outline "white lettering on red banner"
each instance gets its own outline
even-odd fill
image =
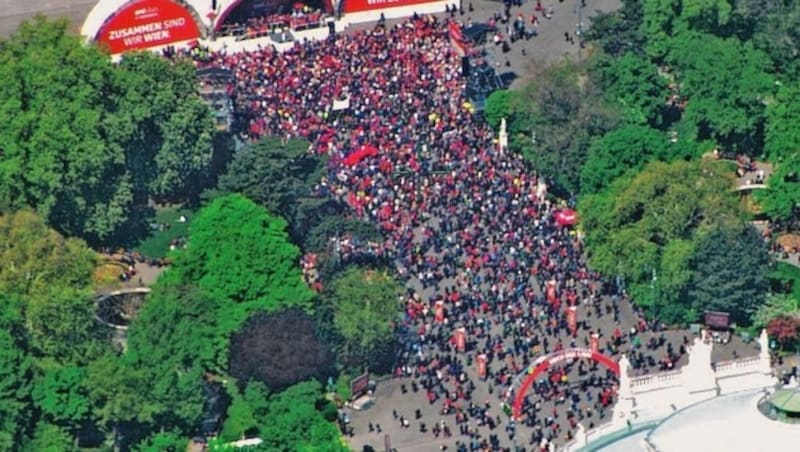
[[[374,10],[378,9],[412,5],[432,2],[438,0],[343,0],[344,2],[343,11],[347,13]]]
[[[96,40],[108,47],[112,54],[170,44],[175,42],[196,39],[200,36],[199,30],[190,12],[183,6],[171,0],[139,0],[131,3],[109,18],[98,33]]]

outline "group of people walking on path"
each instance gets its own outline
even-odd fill
[[[443,421],[414,418],[414,425],[436,440],[448,433],[459,438],[458,450],[500,450],[514,443],[522,450],[546,450],[571,439],[579,422],[590,428],[608,419],[618,381],[614,374],[582,360],[553,365],[526,396],[521,419],[510,419],[506,408],[515,394],[520,374],[539,356],[562,349],[588,347],[592,337],[599,337],[598,350],[614,357],[633,351],[634,371],[641,374],[672,367],[686,350],[654,333],[659,327],[632,309],[622,288],[588,269],[580,237],[571,228],[558,225],[553,214],[564,205],[548,196],[545,178],[530,169],[520,156],[500,147],[493,131],[464,96],[465,81],[460,72],[460,59],[449,43],[447,22],[432,16],[414,17],[394,26],[332,36],[323,41],[299,43],[284,53],[268,48],[235,54],[211,53],[201,63],[234,72],[237,109],[247,138],[255,139],[266,134],[310,139],[311,151],[330,155],[328,174],[320,183],[319,192],[345,201],[355,214],[374,222],[385,238],[376,252],[389,256],[396,264],[398,278],[406,284],[405,319],[399,329],[403,346],[395,375],[409,380],[405,390],[420,397],[420,403],[436,405]],[[332,104],[347,99],[347,109],[333,110]],[[478,370],[477,356],[483,355],[483,370]]]

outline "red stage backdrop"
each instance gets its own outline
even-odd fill
[[[200,37],[200,33],[192,15],[187,8],[171,0],[133,0],[122,7],[112,16],[107,20],[98,33],[95,40],[108,46],[112,54],[165,45],[180,41],[196,39]]]
[[[375,10],[402,6],[406,6],[425,3],[429,3],[435,0],[344,0],[343,10],[345,13],[349,13]]]

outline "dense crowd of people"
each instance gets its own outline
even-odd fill
[[[525,397],[522,419],[510,422],[504,413],[518,386],[520,373],[538,356],[567,348],[588,347],[591,333],[600,336],[599,350],[614,357],[628,352],[637,375],[672,367],[686,350],[649,333],[660,328],[638,313],[623,315],[624,291],[612,282],[604,281],[587,267],[579,235],[554,221],[554,214],[564,205],[548,197],[545,178],[529,169],[521,157],[500,147],[493,132],[464,97],[465,81],[461,75],[460,59],[449,43],[447,24],[433,16],[415,17],[394,26],[332,36],[325,41],[297,43],[283,54],[271,48],[234,54],[210,53],[198,63],[234,72],[236,102],[244,139],[256,139],[262,135],[303,136],[312,142],[310,151],[330,154],[329,172],[319,186],[320,193],[346,201],[355,213],[376,223],[386,240],[371,245],[369,252],[390,255],[396,264],[398,277],[408,288],[405,319],[400,332],[405,347],[395,374],[410,378],[410,390],[438,406],[441,420],[414,419],[414,427],[437,438],[441,435],[460,435],[459,450],[497,450],[515,440],[543,451],[572,438],[578,422],[590,427],[608,418],[618,380],[614,374],[587,361],[570,361],[552,366]],[[475,362],[477,355],[486,355],[485,372],[479,376]],[[349,99],[348,109],[332,110],[334,100]],[[572,323],[566,314],[570,305],[577,308],[577,319]],[[402,427],[408,427],[410,415],[396,416]],[[456,328],[463,328],[463,344],[453,337]]]

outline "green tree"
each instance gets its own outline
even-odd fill
[[[700,140],[710,139],[722,145],[724,149],[759,156],[763,147],[763,135],[765,102],[772,94],[774,83],[773,77],[769,74],[770,60],[762,51],[755,49],[750,41],[743,43],[734,38],[725,39],[705,34],[694,34],[688,33],[676,38],[674,47],[669,56],[669,61],[676,70],[681,92],[689,100],[682,119],[694,128],[693,136]]]
[[[30,398],[32,371],[31,360],[25,352],[24,334],[22,329],[19,325],[20,319],[13,310],[9,309],[8,299],[0,296],[0,450],[13,450],[15,445],[21,443],[31,425],[32,416]]]
[[[156,433],[139,443],[134,449],[136,452],[180,452],[186,450],[189,441],[187,438],[176,432],[159,432],[161,433]]]
[[[651,162],[638,174],[618,178],[603,192],[584,196],[579,203],[582,225],[586,233],[586,245],[592,267],[602,273],[624,277],[636,302],[649,307],[658,299],[659,309],[668,321],[682,321],[669,306],[679,304],[681,291],[688,281],[688,266],[695,249],[698,233],[719,227],[741,227],[743,220],[740,205],[730,189],[733,182],[723,164],[714,161],[688,162],[681,160],[671,163]]]
[[[90,295],[90,280],[96,256],[81,240],[65,238],[48,227],[41,218],[32,212],[23,210],[19,212],[0,216],[0,260],[5,263],[0,268],[0,292],[5,294],[18,305],[30,338],[31,351],[37,355],[51,357],[60,362],[86,362],[101,350],[98,327],[94,320],[94,310]]]
[[[88,396],[88,391],[85,385],[86,375],[86,368],[71,366],[69,367],[55,368],[46,370],[43,378],[36,382],[33,388],[32,397],[35,404],[42,412],[47,421],[65,428],[74,435],[81,426],[87,419],[91,409],[91,402]]]
[[[7,119],[0,133],[3,157],[0,161],[0,210],[7,212],[29,205],[63,233],[80,236],[92,241],[108,239],[128,221],[128,213],[132,202],[131,181],[126,171],[120,147],[106,141],[108,116],[113,109],[114,75],[109,59],[95,48],[83,44],[79,37],[68,33],[69,26],[66,20],[49,22],[39,16],[34,22],[21,25],[18,32],[0,46],[0,77],[4,81],[0,93],[0,117]]]
[[[694,311],[715,310],[730,312],[732,319],[740,325],[747,325],[758,308],[765,303],[768,285],[766,272],[768,268],[769,258],[763,238],[752,226],[741,229],[716,228],[699,236],[696,242],[696,251],[691,261],[692,277],[688,287],[688,298]]]
[[[349,450],[346,446],[339,441],[340,435],[335,425],[325,420],[318,408],[322,404],[331,403],[323,399],[322,388],[317,381],[307,381],[295,385],[269,398],[269,422],[261,426],[261,438],[265,441],[258,449],[268,451],[291,452],[301,450],[315,450],[329,452],[343,452]]]
[[[595,58],[591,73],[603,88],[603,96],[610,101],[619,105],[621,109],[623,118],[626,122],[634,124],[649,124],[653,126],[661,126],[666,103],[669,93],[667,89],[668,82],[666,78],[659,73],[658,68],[645,57],[632,53],[627,53],[618,58],[601,57]]]
[[[114,65],[105,53],[95,46],[86,46],[81,37],[71,34],[67,20],[48,21],[41,16],[25,24],[0,46],[0,75],[4,82],[0,92],[0,117],[7,118],[0,132],[0,211],[9,212],[29,206],[65,235],[82,237],[91,243],[120,243],[143,231],[149,211],[146,206],[151,195],[162,199],[196,196],[205,181],[212,155],[211,149],[213,122],[209,109],[198,97],[193,66],[189,62],[173,63],[148,53],[127,56],[120,65]]]
[[[510,126],[510,147],[519,152],[540,172],[553,178],[555,191],[578,193],[580,170],[586,159],[588,149],[593,137],[601,135],[615,126],[617,121],[617,113],[611,110],[602,100],[596,85],[585,76],[583,68],[568,61],[546,68],[532,83],[516,94],[518,98]]]
[[[622,7],[617,10],[606,13],[600,13],[593,17],[590,27],[586,34],[589,41],[598,43],[606,54],[614,56],[619,56],[628,52],[643,53],[646,39],[640,29],[644,16],[643,2],[639,0],[622,0]]]
[[[157,284],[139,315],[131,325],[128,340],[128,348],[122,359],[126,368],[137,369],[137,378],[144,385],[137,388],[141,402],[147,405],[152,414],[149,418],[139,418],[143,422],[151,422],[161,428],[179,431],[184,434],[190,434],[203,412],[204,398],[202,387],[205,371],[223,368],[226,358],[227,335],[219,328],[217,318],[220,314],[217,302],[193,286],[172,285],[168,278],[164,283]]]
[[[403,289],[386,271],[365,270],[353,267],[346,271],[332,283],[331,288],[325,295],[326,302],[331,306],[333,313],[333,325],[342,339],[339,353],[343,363],[347,366],[358,369],[365,365],[374,370],[384,362],[386,357],[393,357],[392,348],[394,344],[394,324],[402,308],[400,298]]]
[[[117,76],[120,93],[119,98],[120,108],[115,119],[112,138],[121,144],[125,150],[126,165],[131,172],[137,203],[147,202],[148,196],[170,200],[193,198],[198,196],[206,181],[212,157],[213,119],[210,110],[197,93],[197,82],[194,65],[188,60],[170,61],[148,52],[126,54],[118,67]]]
[[[788,157],[795,155],[800,147],[800,130],[794,126],[800,119],[800,107],[796,101],[800,96],[800,79],[796,82],[781,85],[777,91],[775,98],[768,103],[766,110],[765,144],[764,149],[766,156],[770,161],[777,163]]]
[[[786,156],[783,161],[775,165],[774,170],[767,180],[768,189],[755,191],[754,195],[764,213],[770,217],[773,221],[779,224],[787,225],[797,221],[800,210],[800,151]]]
[[[515,93],[509,90],[496,90],[490,94],[486,100],[484,111],[484,115],[489,125],[495,129],[499,127],[502,119],[506,118],[508,122],[513,111],[512,104],[514,99]]]
[[[581,169],[581,190],[585,193],[594,193],[601,190],[614,180],[630,170],[639,170],[651,160],[669,161],[681,154],[688,154],[692,152],[688,147],[679,143],[672,143],[665,133],[646,126],[628,125],[611,131],[594,141],[589,149],[587,160],[585,164]]]
[[[753,326],[760,328],[764,328],[774,319],[780,317],[800,317],[800,299],[796,298],[793,294],[772,293],[767,295],[765,303],[759,306],[752,318]]]
[[[239,193],[264,207],[270,212],[281,216],[289,222],[291,235],[297,243],[301,242],[311,227],[327,214],[339,212],[340,207],[326,199],[313,196],[314,189],[325,173],[327,156],[308,153],[309,144],[307,140],[296,138],[285,140],[275,137],[265,137],[256,144],[248,145],[236,152],[226,172],[221,175],[216,188],[205,193],[203,197],[211,199],[231,193]]]
[[[78,450],[73,444],[73,440],[68,432],[57,425],[41,421],[37,424],[33,434],[33,438],[25,443],[22,449],[27,452],[70,452]]]
[[[230,442],[245,438],[246,433],[253,430],[258,426],[253,411],[243,396],[238,391],[234,389],[234,393],[231,394],[232,400],[226,411],[226,418],[220,436],[225,440]]]
[[[236,322],[236,327],[247,318],[248,313],[256,310],[273,311],[290,308],[298,308],[308,311],[312,309],[311,301],[314,295],[304,283],[298,266],[299,250],[289,242],[285,231],[286,222],[269,214],[262,208],[240,195],[229,195],[217,199],[200,211],[191,224],[188,248],[176,256],[174,268],[182,281],[194,282],[215,300],[241,306]],[[226,307],[230,312],[235,308]]]

